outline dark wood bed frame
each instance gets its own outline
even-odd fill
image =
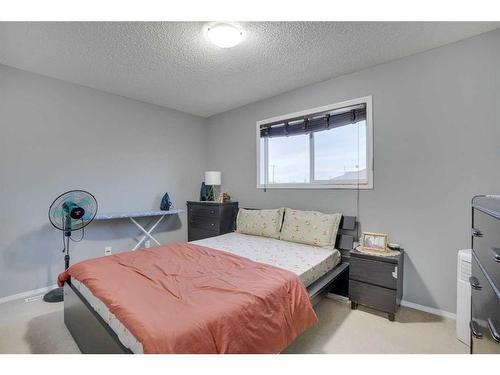
[[[131,354],[133,353],[120,342],[117,335],[112,329],[81,294],[69,281],[64,287],[64,322],[82,353],[87,354]],[[354,234],[356,227],[356,218],[352,216],[343,216],[341,221],[335,247],[342,253],[342,262],[307,288],[311,300],[316,297],[329,292],[343,296],[348,298],[349,256],[349,251],[353,248]]]

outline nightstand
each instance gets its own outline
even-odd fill
[[[223,203],[213,202],[187,201],[188,217],[188,241],[193,241],[216,236],[231,232],[234,230],[235,224],[235,220],[238,210],[238,202],[227,202]]]
[[[349,282],[349,297],[351,301],[351,308],[356,309],[359,304],[387,313],[389,321],[394,321],[396,311],[402,298],[403,288],[404,249],[398,255],[386,257],[363,253],[353,249],[350,253]]]

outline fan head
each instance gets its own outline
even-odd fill
[[[49,219],[52,225],[57,229],[69,232],[82,229],[92,221],[96,215],[98,206],[95,198],[91,193],[81,190],[72,190],[62,194],[54,200],[49,209]]]

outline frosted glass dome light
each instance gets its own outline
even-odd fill
[[[235,26],[228,24],[217,24],[208,28],[207,33],[208,39],[213,43],[218,46],[222,48],[230,48],[235,46],[240,43],[243,39],[243,32]]]

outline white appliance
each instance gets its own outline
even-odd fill
[[[457,296],[456,319],[456,335],[458,339],[468,346],[470,345],[470,330],[469,325],[471,317],[471,289],[469,281],[469,277],[471,276],[471,252],[470,248],[465,250],[459,250],[457,262]]]

